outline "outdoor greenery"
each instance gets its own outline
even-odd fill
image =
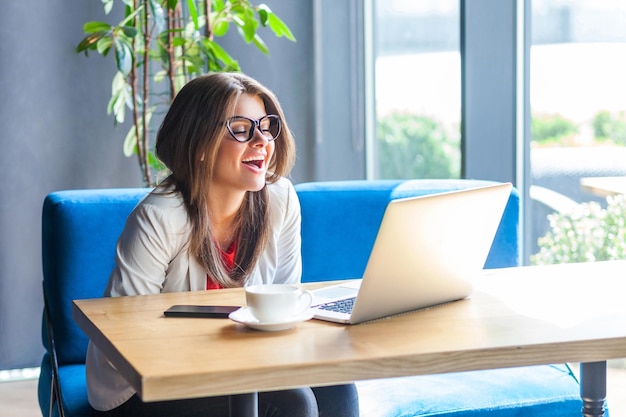
[[[245,42],[253,45],[264,53],[268,53],[268,49],[259,32],[260,28],[267,27],[277,36],[296,41],[288,26],[265,4],[253,5],[249,0],[101,0],[107,16],[117,3],[124,8],[124,18],[117,24],[95,21],[86,22],[83,27],[85,35],[76,48],[78,53],[93,51],[103,56],[113,55],[117,71],[112,81],[112,91],[107,110],[114,118],[116,124],[125,122],[127,108],[131,111],[133,124],[126,137],[123,148],[127,156],[137,156],[145,186],[154,185],[164,169],[153,153],[151,121],[158,108],[167,108],[181,87],[194,76],[211,72],[241,70],[237,61],[214,40],[218,37],[224,37],[233,24]]]
[[[385,162],[380,165],[379,178],[460,178],[460,145],[459,140],[450,138],[442,126],[434,120],[427,117],[404,113],[393,113],[378,120],[378,125],[377,129],[379,160]]]
[[[595,138],[601,141],[605,141],[620,145],[626,145],[626,112],[622,111],[621,112],[613,113],[606,111],[601,111],[595,115],[592,124]]]
[[[622,195],[607,197],[607,206],[604,210],[598,202],[589,202],[578,204],[570,213],[555,213],[548,216],[550,230],[538,240],[540,251],[536,254],[531,256],[531,264],[549,264],[598,261],[622,259],[626,259],[626,196]]]
[[[579,130],[577,125],[572,121],[565,118],[557,114],[553,115],[536,115],[532,117],[531,128],[533,142],[540,145],[568,144],[571,137],[577,134]]]
[[[540,145],[567,146],[572,145],[575,140],[576,136],[580,134],[580,127],[574,122],[558,114],[544,114],[532,116],[532,139],[534,143]],[[591,122],[591,127],[593,131],[593,141],[596,143],[608,143],[622,146],[626,145],[626,112],[623,111],[619,112],[599,111],[593,118]]]
[[[460,174],[460,139],[452,137],[440,123],[429,117],[406,113],[393,113],[379,119],[377,131],[378,145],[378,160],[384,162],[380,164],[379,173],[380,178],[458,178]],[[532,122],[532,141],[539,146],[576,146],[580,130],[579,126],[574,122],[558,114],[533,115]],[[609,142],[618,145],[626,145],[626,112],[612,113],[601,111],[594,116],[593,123],[594,143],[599,144]]]

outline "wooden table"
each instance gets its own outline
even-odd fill
[[[581,187],[583,190],[602,197],[605,197],[618,194],[626,194],[626,176],[614,176],[610,177],[588,177],[580,179]]]
[[[626,261],[605,262],[486,270],[471,298],[433,308],[359,325],[347,326],[313,320],[301,323],[294,329],[281,332],[263,332],[252,330],[229,320],[165,318],[162,311],[174,304],[245,304],[242,289],[180,293],[74,301],[74,318],[87,335],[109,358],[135,388],[144,401],[151,401],[231,394],[241,394],[303,386],[326,385],[369,379],[580,361],[585,416],[602,416],[606,387],[606,360],[626,357]],[[254,404],[255,394],[244,408]]]

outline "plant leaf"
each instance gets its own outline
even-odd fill
[[[212,28],[214,36],[221,37],[226,35],[230,26],[228,21],[224,19],[220,19],[216,21],[215,21]]]
[[[133,124],[129,130],[124,140],[123,145],[123,152],[126,157],[130,157],[137,153],[137,138],[135,128]]]
[[[107,107],[107,114],[114,114],[115,124],[120,124],[124,122],[125,118],[125,109],[127,102],[129,89],[124,76],[121,72],[117,71],[113,79],[111,88],[112,94]]]
[[[90,21],[92,22],[88,22],[83,25],[83,31],[86,33],[93,33],[103,31],[107,31],[111,30],[111,25],[105,22],[97,21]]]
[[[123,146],[123,152],[126,157],[129,157],[137,153],[138,140],[135,127],[131,125],[131,128],[127,134],[124,141]],[[154,107],[147,109],[146,116],[146,121],[148,126],[149,126],[153,112],[154,112]],[[139,135],[143,137],[143,118],[139,117],[138,124]]]
[[[165,70],[161,70],[159,71],[158,71],[154,74],[153,79],[158,83],[163,81],[167,76],[167,71]]]
[[[218,12],[220,12],[224,10],[225,6],[225,2],[222,0],[212,0],[212,9]]]
[[[283,36],[292,41],[296,43],[296,39],[293,34],[289,28],[278,16],[273,13],[268,13],[268,24],[270,28],[278,38]]]
[[[166,28],[165,13],[161,4],[159,0],[149,0],[149,6],[152,13],[152,18],[157,28],[158,33]]]
[[[136,36],[138,33],[138,31],[135,27],[131,26],[119,26],[119,29],[127,36],[131,38]]]
[[[112,9],[114,2],[113,0],[101,0],[103,4],[105,13],[106,14],[108,15]]]
[[[124,123],[125,119],[125,113],[126,105],[125,94],[122,92],[115,100],[113,104],[112,110],[115,117],[116,123],[120,124]]]
[[[186,39],[182,37],[178,36],[177,36],[173,38],[172,41],[173,46],[180,47],[184,46],[186,42]]]
[[[95,49],[97,44],[100,40],[106,36],[110,35],[110,31],[103,31],[99,32],[93,33],[87,36],[78,44],[76,48],[76,52],[79,53],[84,51],[87,55],[88,49]]]
[[[251,17],[248,13],[243,12],[238,14],[233,15],[233,20],[238,27],[239,31],[241,35],[244,39],[246,43],[251,43],[256,33],[258,22],[253,14]]]
[[[269,54],[269,49],[262,39],[258,34],[255,34],[252,40],[252,42],[259,50],[265,54]]]
[[[239,65],[237,61],[233,59],[231,55],[226,52],[219,44],[215,42],[210,40],[205,40],[205,46],[212,56],[216,59],[224,63],[224,65],[230,68],[237,68],[237,72],[239,69]]]
[[[112,45],[112,41],[111,37],[107,36],[102,38],[98,41],[96,45],[98,53],[99,53],[104,56],[107,56],[110,49]]]
[[[157,158],[153,151],[149,151],[148,154],[148,160],[149,166],[158,172],[162,172],[166,170],[166,166]]]
[[[259,20],[260,20],[262,26],[267,26],[268,22],[268,18],[272,13],[270,8],[265,4],[260,4],[257,8],[257,12],[259,16]]]
[[[196,4],[194,0],[187,0],[187,3],[189,15],[194,25],[194,29],[197,31],[199,29],[198,12]],[[206,0],[209,1],[211,0]]]
[[[121,38],[117,38],[117,42],[115,42],[115,52],[117,67],[124,75],[128,75],[130,73],[133,63],[133,56],[132,47],[127,41],[120,37]]]

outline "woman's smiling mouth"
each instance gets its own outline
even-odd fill
[[[256,167],[260,169],[264,166],[265,158],[263,155],[259,155],[255,156],[249,157],[243,159],[242,162],[243,163],[247,165],[251,165]]]

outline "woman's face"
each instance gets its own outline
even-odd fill
[[[267,168],[275,149],[275,141],[269,142],[256,128],[254,135],[250,141],[242,143],[233,139],[225,127],[218,150],[212,182],[212,186],[219,189],[223,192],[236,191],[234,192],[258,191],[264,188]],[[244,93],[238,100],[234,114],[229,117],[243,116],[254,120],[258,120],[266,115],[264,103],[260,97]]]

